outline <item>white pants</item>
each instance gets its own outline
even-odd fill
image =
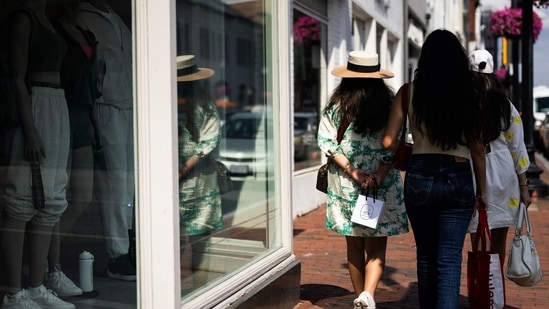
[[[46,226],[52,226],[56,224],[67,207],[66,188],[68,180],[67,171],[67,164],[69,152],[69,137],[70,131],[68,111],[63,89],[33,86],[32,91],[32,109],[34,125],[42,141],[46,154],[41,165],[41,174],[43,183],[45,202],[45,209],[34,209],[31,187],[31,177],[30,162],[24,158],[25,139],[21,126],[15,128],[9,163],[6,169],[6,173],[4,198],[6,215],[13,218],[27,222],[31,221],[36,224]]]
[[[109,259],[128,253],[129,245],[128,231],[132,226],[135,199],[134,162],[133,123],[133,109],[120,109],[114,106],[106,104],[97,104],[96,107],[102,132],[103,152],[96,155],[96,164],[94,178],[94,190],[95,200],[101,211],[104,235],[106,239],[106,248]]]

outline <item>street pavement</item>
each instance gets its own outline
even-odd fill
[[[325,228],[325,207],[324,205],[294,220],[294,253],[301,262],[301,294],[299,303],[293,309],[345,308],[351,309],[354,295],[346,264],[346,249],[344,237]],[[419,309],[416,271],[415,244],[411,230],[408,234],[388,238],[386,266],[383,276],[375,295],[376,309]],[[542,267],[547,274],[542,281],[533,287],[521,287],[506,279],[506,309],[520,308],[535,309],[549,308],[549,197],[538,197],[534,195],[533,202],[529,208],[530,220],[536,246],[538,250]],[[471,248],[468,235],[463,250],[462,275],[460,297],[460,308],[469,308],[466,287],[466,271],[467,253]],[[536,165],[543,170],[539,177],[545,184],[549,184],[549,161],[536,152]],[[515,228],[509,228],[508,243],[511,241]]]

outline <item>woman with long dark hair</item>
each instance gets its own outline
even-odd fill
[[[487,189],[486,195],[488,203],[487,214],[493,245],[492,250],[499,253],[500,261],[503,267],[506,255],[508,227],[517,225],[520,202],[524,203],[527,208],[531,202],[526,175],[530,162],[524,141],[523,124],[519,113],[507,97],[504,89],[493,72],[493,56],[486,50],[475,50],[469,55],[475,83],[482,99],[485,118],[484,138],[486,157]],[[478,217],[474,216],[469,226],[469,231],[473,240],[478,223]]]
[[[398,146],[398,134],[406,120],[401,105],[404,89],[411,89],[412,100],[408,108],[409,121],[414,143],[410,162],[407,168],[404,186],[404,195],[406,208],[414,234],[417,250],[417,268],[420,308],[458,308],[460,291],[462,251],[467,230],[475,206],[486,207],[486,182],[484,153],[482,137],[482,117],[479,98],[476,92],[469,66],[469,60],[460,42],[454,34],[446,30],[435,30],[426,39],[423,45],[413,81],[407,88],[401,88],[395,97],[383,143],[386,148],[394,152]],[[470,159],[474,165],[472,171]],[[473,170],[476,187],[473,181]]]
[[[331,74],[342,78],[321,115],[318,136],[318,143],[323,152],[334,160],[329,168],[326,210],[326,227],[346,237],[347,249],[348,269],[355,293],[354,308],[358,309],[375,308],[374,296],[385,267],[387,237],[408,233],[408,221],[403,203],[402,184],[400,172],[391,168],[389,157],[391,153],[384,149],[381,141],[390,110],[392,92],[382,79],[393,77],[393,73],[379,68],[377,55],[359,51],[354,51],[349,54],[348,64],[334,69]],[[376,187],[374,183],[378,183],[377,198],[385,202],[376,229],[357,224],[351,221],[352,212],[358,197],[367,188],[372,195]],[[342,134],[341,142],[336,141],[340,127]]]

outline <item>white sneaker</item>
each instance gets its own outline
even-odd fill
[[[57,309],[74,309],[76,308],[74,304],[66,302],[57,297],[57,295],[51,290],[46,289],[44,286],[39,287],[40,295],[33,299],[29,294],[29,296],[32,300],[39,305],[39,308],[46,309],[46,308]]]
[[[365,291],[363,291],[359,296],[359,297],[355,299],[353,303],[354,309],[374,309],[376,308],[376,304],[372,296],[369,292]]]
[[[69,278],[57,267],[55,267],[55,272],[50,273],[46,273],[44,286],[45,285],[47,289],[49,289],[55,292],[59,296],[63,297],[70,296],[75,296],[82,295],[83,291]]]
[[[23,289],[11,297],[7,294],[4,296],[1,309],[41,309],[41,307],[27,296],[26,290]]]

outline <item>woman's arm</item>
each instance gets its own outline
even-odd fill
[[[477,188],[476,189],[476,208],[483,207],[483,208],[487,207],[486,194],[486,171],[485,152],[483,143],[479,141],[469,143],[474,173]]]
[[[408,88],[403,86],[399,90],[396,95],[394,99],[382,142],[382,143],[385,148],[393,153],[395,153],[397,150],[399,142],[398,137],[404,123],[405,119],[404,113],[401,107],[402,103],[401,101],[403,97],[402,93],[404,89]]]
[[[521,201],[528,207],[531,202],[531,197],[529,191],[527,180],[526,173],[530,164],[528,153],[524,141],[524,137],[523,124],[520,115],[513,105],[509,102],[511,113],[510,126],[507,132],[505,132],[506,139],[508,143],[507,145],[513,159],[515,170],[517,174],[519,182]]]
[[[29,44],[32,28],[32,22],[30,16],[23,12],[18,12],[13,17],[9,44],[10,72],[13,79],[14,95],[16,99],[19,116],[24,135],[25,140],[24,157],[31,162],[41,162],[46,155],[42,142],[35,128],[33,119],[31,97],[26,82],[26,78],[30,48]]]

